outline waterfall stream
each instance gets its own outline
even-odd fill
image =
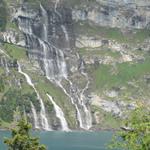
[[[65,94],[69,97],[70,97],[72,104],[76,106],[75,107],[77,111],[77,117],[79,122],[80,128],[87,129],[89,129],[92,125],[92,119],[90,111],[88,109],[84,103],[85,98],[84,93],[86,89],[88,89],[89,82],[88,77],[86,73],[82,72],[82,73],[86,78],[88,82],[87,82],[86,86],[82,91],[80,94],[80,97],[77,97],[79,105],[83,107],[83,110],[85,114],[85,118],[83,119],[77,104],[75,103],[73,98],[72,97],[65,89],[61,84],[61,82],[58,83],[60,84],[58,84],[63,90]],[[61,28],[65,36],[66,41],[69,42],[69,37],[66,27],[63,25],[61,25]],[[60,13],[57,11],[57,7],[59,2],[59,0],[56,0],[55,7],[55,9],[56,15],[57,13],[60,18],[62,17]],[[73,84],[67,77],[66,79],[69,83],[70,84],[70,88],[74,89],[73,88]]]
[[[84,93],[87,88],[89,83],[88,82],[86,86],[79,95],[80,95],[81,96],[76,96],[79,94],[71,93],[73,92],[68,92],[63,86],[61,82],[63,78],[69,82],[69,84],[70,88],[74,88],[73,82],[68,79],[68,77],[67,66],[65,61],[65,57],[63,51],[55,46],[52,41],[51,42],[48,36],[49,34],[49,20],[47,12],[41,4],[40,6],[41,12],[43,20],[42,31],[42,37],[37,37],[39,36],[35,35],[33,30],[32,29],[32,21],[29,19],[25,19],[22,17],[18,16],[18,20],[19,28],[26,36],[29,49],[34,53],[35,52],[40,53],[38,54],[42,56],[42,58],[40,57],[39,61],[45,71],[45,75],[49,81],[59,86],[63,91],[70,99],[71,103],[74,105],[76,112],[76,116],[79,123],[79,127],[88,130],[91,126],[91,116],[90,111],[85,104],[85,98]],[[65,25],[61,24],[60,26],[61,30],[64,34],[65,42],[66,40],[67,45],[69,45],[69,35]],[[42,111],[41,116],[43,119],[42,124],[46,124],[46,116],[42,115],[43,114],[45,113],[44,108],[45,108],[43,102],[40,97],[39,98],[41,105]],[[63,20],[62,16],[57,9],[60,0],[56,0],[54,11],[55,11],[55,15],[59,16],[59,19]],[[54,25],[52,28],[53,31],[53,28],[57,29]],[[83,74],[86,78],[87,80],[87,76],[83,73]],[[34,85],[29,84],[34,88]],[[61,122],[61,126],[62,126],[62,122],[60,121]],[[56,18],[55,16],[53,19]],[[35,90],[37,93],[36,89],[33,90]]]
[[[34,90],[37,95],[38,100],[39,99],[41,107],[40,115],[41,117],[41,124],[43,129],[48,131],[52,130],[51,129],[49,125],[48,120],[46,116],[45,106],[44,105],[43,101],[40,96],[37,90],[32,82],[32,81],[28,74],[23,72],[21,68],[21,66],[18,62],[18,72],[25,76],[27,82]],[[36,120],[36,118],[33,119]],[[35,125],[38,126],[38,124]]]
[[[67,77],[67,72],[66,65],[63,52],[59,49],[54,46],[53,44],[48,41],[48,16],[46,10],[42,7],[44,6],[40,5],[42,13],[44,19],[43,26],[43,35],[42,39],[43,40],[39,39],[40,43],[42,46],[42,47],[44,54],[44,62],[46,75],[49,80],[58,80],[58,79]],[[49,54],[50,51],[52,55],[53,54],[55,53],[55,58],[48,58]],[[54,72],[57,70],[57,73]]]
[[[79,109],[77,104],[74,102],[74,98],[72,97],[70,93],[68,93],[66,89],[65,89],[61,83],[61,80],[57,80],[59,81],[56,81],[57,85],[63,90],[66,95],[70,98],[71,102],[75,107],[77,114],[77,119],[79,122],[79,124],[80,128],[84,128],[82,120],[82,116]],[[66,41],[69,41],[69,37],[65,26],[63,25],[61,25],[61,28],[65,36]],[[59,0],[56,0],[55,7],[55,12],[60,18],[60,20],[62,16],[61,15],[57,10],[57,5],[58,7]],[[67,80],[69,80],[66,75],[65,78]]]
[[[10,57],[5,51],[0,48],[0,52],[6,56],[6,57],[10,58]]]
[[[4,56],[4,60],[3,61],[5,61],[0,63],[3,64],[4,68],[5,66],[6,74],[8,75],[10,71],[8,66],[6,57],[9,58],[11,57],[5,53],[5,51],[0,48],[0,54],[1,52]],[[2,61],[2,58],[1,60]]]
[[[82,123],[82,119],[81,114],[77,105],[74,101],[73,97],[70,95],[62,85],[60,81],[59,82],[58,80],[57,85],[59,85],[59,86],[70,99],[72,104],[74,105],[77,112],[77,119],[79,122],[79,124],[80,128],[84,128]]]
[[[92,127],[92,118],[90,110],[88,110],[88,109],[84,103],[85,99],[86,99],[84,93],[88,88],[90,83],[90,81],[89,81],[87,73],[84,72],[85,67],[84,66],[83,62],[82,60],[81,67],[81,73],[84,77],[85,75],[85,77],[87,81],[87,83],[85,87],[82,91],[80,95],[80,98],[82,102],[82,104],[86,117],[85,116],[86,122],[86,128],[89,129]]]
[[[62,30],[65,36],[66,41],[70,42],[69,41],[69,37],[66,27],[63,25],[61,25]]]
[[[38,118],[36,110],[32,102],[31,103],[31,108],[33,115],[35,128],[38,129],[40,129],[38,121]]]
[[[48,94],[47,95],[49,99],[53,105],[56,113],[56,117],[60,120],[62,129],[62,131],[70,131],[68,127],[68,124],[65,118],[64,114],[62,110],[55,102],[52,97]]]
[[[10,71],[8,66],[7,61],[6,62],[5,66],[7,75],[8,75]],[[5,58],[5,60],[6,60],[6,59]]]
[[[8,66],[8,62],[6,58],[6,56],[5,56],[1,57],[0,61],[1,59],[1,64],[5,69],[6,75],[8,75],[10,71]]]

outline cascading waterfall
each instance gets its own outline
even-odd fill
[[[47,55],[48,49],[46,45],[45,46],[44,42],[41,42],[41,43],[43,47],[45,59],[44,60],[45,66],[45,70],[47,78],[51,81],[52,78],[57,84],[58,85],[62,88],[66,95],[70,97],[70,96],[66,91],[61,84],[61,81],[62,77],[65,78],[67,78],[67,72],[66,65],[63,52],[51,44],[50,45],[51,47],[50,48],[55,50],[56,54],[57,65],[61,67],[58,68],[58,71],[61,72],[56,75],[58,76],[55,76],[51,73],[53,73],[53,69],[52,68],[54,67],[48,67],[52,65],[50,60],[47,60]],[[41,4],[41,8],[43,15],[43,16],[45,19],[44,26],[43,24],[44,28],[43,27],[44,31],[44,35],[43,33],[44,37],[44,40],[49,43],[47,38],[48,36],[47,37],[48,25],[48,20],[47,13],[43,7],[42,6]],[[64,127],[64,118],[63,116],[65,115],[57,115],[59,116],[61,121],[61,125],[63,128],[63,130],[66,130],[66,124]],[[75,107],[77,110],[78,114],[80,114],[78,109],[76,104]],[[72,97],[71,99],[72,103],[74,104]],[[50,94],[49,96],[49,97],[52,102],[51,96],[50,98]],[[80,121],[81,119],[81,117],[77,117],[79,118]],[[56,6],[55,9],[57,8]],[[56,106],[55,104],[54,106]],[[52,69],[49,69],[50,68]]]
[[[7,76],[8,75],[10,71],[8,65],[8,63],[5,56],[4,58],[4,64],[6,72]]]
[[[57,11],[57,7],[60,0],[56,0],[55,5],[55,13]]]
[[[31,108],[33,115],[35,128],[38,129],[40,129],[38,121],[38,118],[36,110],[32,102],[31,103]]]
[[[40,96],[37,90],[32,82],[32,81],[28,74],[24,73],[21,69],[21,66],[18,62],[18,72],[25,76],[27,82],[34,90],[37,95],[38,100],[39,99],[41,107],[40,115],[41,117],[41,124],[43,129],[48,131],[52,130],[51,129],[49,125],[48,120],[46,116],[45,106],[44,105],[43,101]],[[33,119],[36,120],[36,118]],[[38,124],[35,125],[38,126]]]
[[[86,99],[84,93],[88,88],[90,83],[88,77],[87,73],[84,72],[84,68],[85,69],[83,61],[81,63],[81,73],[84,77],[85,75],[86,80],[87,78],[87,83],[85,87],[82,91],[80,95],[80,98],[82,102],[82,104],[86,117],[85,116],[86,122],[86,128],[89,129],[92,127],[92,118],[90,110],[88,110],[88,109],[84,103],[85,99]]]
[[[6,56],[6,57],[10,58],[10,56],[6,53],[5,52],[5,51],[0,48],[0,52]]]
[[[6,61],[6,65],[5,68],[6,66],[6,71],[7,75],[8,75],[10,71],[8,65]]]
[[[66,78],[67,76],[67,72],[66,65],[63,52],[48,41],[48,16],[46,10],[42,7],[44,6],[40,5],[42,11],[43,19],[44,17],[43,30],[43,35],[42,40],[39,40],[41,45],[42,45],[44,54],[44,62],[46,75],[49,80],[54,80],[58,79],[57,80],[62,78]],[[53,57],[47,57],[51,55],[50,54],[55,54],[55,58]]]
[[[84,128],[82,121],[82,117],[77,104],[74,102],[74,98],[72,97],[70,93],[68,93],[66,89],[65,89],[61,83],[61,80],[57,81],[56,80],[57,85],[63,90],[66,95],[70,98],[71,102],[75,107],[77,114],[77,119],[79,122],[79,124],[80,128]],[[64,25],[61,25],[62,30],[64,33],[66,41],[69,41],[69,37],[66,29]],[[60,13],[57,11],[57,7],[59,2],[59,0],[56,0],[55,7],[55,13],[61,18],[62,17]],[[67,76],[65,76],[65,80],[66,78],[68,80]],[[67,66],[65,65],[64,65],[65,67]]]
[[[33,30],[32,29],[32,20],[31,22],[32,15],[30,18],[20,17],[22,16],[17,16],[18,20],[19,28],[26,36],[27,40],[27,47],[31,50],[31,54],[33,53],[38,54],[38,60],[42,66],[45,71],[45,74],[47,78],[48,79],[52,82],[58,85],[70,99],[76,110],[77,114],[77,119],[79,123],[80,128],[87,129],[91,128],[90,127],[90,122],[92,121],[84,121],[90,119],[90,114],[88,117],[88,113],[90,113],[90,112],[84,102],[85,98],[84,97],[84,92],[86,89],[85,87],[82,92],[79,94],[82,95],[78,97],[75,93],[69,92],[65,89],[61,83],[62,79],[66,79],[69,83],[70,84],[70,88],[74,88],[73,84],[68,78],[67,68],[63,51],[55,46],[54,47],[53,42],[49,41],[48,37],[49,33],[49,20],[47,12],[42,5],[40,5],[42,17],[44,18],[43,21],[43,32],[42,37],[39,37],[35,35]],[[69,35],[65,25],[61,24],[63,25],[60,25],[61,30],[64,34],[65,39],[68,44],[67,43],[67,47],[69,43]],[[55,15],[57,15],[60,19],[61,20],[63,19],[61,14],[57,11],[57,7],[60,0],[56,0],[55,7]],[[36,54],[32,56],[36,58],[37,60],[37,58]],[[51,28],[53,28],[57,29],[55,26]],[[82,115],[85,114],[87,115]]]
[[[73,104],[74,104],[77,111],[77,116],[79,123],[80,127],[84,129],[89,129],[92,125],[92,119],[90,111],[89,111],[84,103],[84,97],[85,99],[84,92],[88,87],[89,83],[89,79],[86,86],[84,89],[83,89],[80,95],[80,97],[81,98],[77,97],[79,105],[81,105],[83,108],[85,115],[85,121],[83,121],[82,116],[79,109],[77,104],[75,104],[73,99],[72,96],[70,96],[70,94],[65,90],[61,84],[61,82],[59,82],[59,85],[63,90],[66,95],[70,97],[72,103]],[[65,36],[66,41],[69,42],[69,36],[65,26],[63,25],[61,25],[61,28]],[[57,10],[57,6],[59,2],[59,0],[56,0],[55,6],[55,10],[56,14],[60,17],[62,17],[60,13]],[[73,85],[71,81],[67,78],[66,79],[68,82],[69,80],[70,87],[73,88]],[[86,78],[87,79],[88,79],[84,72],[82,72]]]
[[[84,109],[82,110],[85,115],[86,116],[82,117],[79,109],[78,110],[80,114],[81,119],[80,120],[80,127],[86,130],[90,129],[92,125],[92,119],[91,114],[87,107],[84,103],[85,99],[85,97],[84,93],[87,88],[88,90],[88,87],[89,81],[88,81],[85,88],[83,89],[81,93],[77,91],[77,92],[75,93],[79,93],[80,96],[77,95],[79,94],[77,94],[76,94],[76,98],[78,101],[78,103],[80,106],[81,107]],[[74,89],[73,84],[69,79],[66,80],[69,82],[71,89]]]
[[[66,28],[65,25],[61,24],[63,25],[60,26],[65,36],[66,41],[69,42],[69,36]],[[55,12],[60,18],[61,20],[62,16],[57,10],[58,2],[59,4],[60,0],[56,0],[55,7]]]
[[[64,114],[62,110],[55,102],[52,97],[48,94],[47,95],[49,99],[53,105],[56,113],[56,117],[60,120],[62,129],[64,131],[70,131],[69,127],[68,129],[68,124],[65,118]]]
[[[7,75],[8,75],[10,71],[8,67],[8,63],[6,59],[6,56],[5,56],[1,57],[0,61],[1,60],[0,64],[4,67]]]
[[[60,1],[61,0],[56,0],[54,8],[55,8],[55,12],[60,18],[61,16],[61,15],[57,10],[58,5]]]
[[[66,41],[70,42],[69,41],[69,36],[65,26],[63,25],[61,25],[62,30],[64,33]]]
[[[54,46],[54,45],[49,42],[48,41],[48,16],[46,10],[42,7],[44,6],[40,5],[42,13],[42,15],[44,19],[43,30],[43,34],[42,38],[37,37],[33,32],[32,30],[31,23],[29,19],[26,19],[18,17],[19,27],[19,28],[26,36],[29,43],[30,43],[31,49],[35,47],[35,41],[40,45],[40,49],[44,50],[43,51],[44,57],[42,60],[43,60],[46,76],[50,81],[53,81],[57,79],[57,80],[61,78],[65,78],[67,77],[66,64],[64,59],[64,55],[62,51]],[[41,102],[41,107],[44,108],[42,104]],[[46,128],[48,129],[48,125]],[[44,112],[43,110],[42,112]],[[33,85],[32,86],[33,88]]]
[[[7,63],[6,57],[9,58],[11,57],[5,53],[4,50],[0,49],[0,52],[6,56],[4,56],[5,62],[5,67],[7,75],[8,75],[10,71]]]
[[[70,49],[70,42],[68,33],[66,28],[65,25],[61,25],[61,28],[64,34],[66,41],[66,46],[67,48],[65,49]]]
[[[72,104],[74,105],[77,112],[77,119],[79,122],[79,124],[80,128],[84,128],[82,121],[82,119],[81,114],[77,105],[74,101],[73,97],[70,95],[62,85],[59,80],[57,83],[58,86],[59,84],[59,86],[70,99]],[[68,79],[67,78],[67,80],[68,80]]]

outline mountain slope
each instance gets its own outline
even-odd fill
[[[58,116],[54,105],[47,95],[48,93],[62,111],[70,129],[86,129],[84,130],[103,128],[118,128],[122,120],[127,116],[128,112],[136,107],[140,104],[149,105],[150,74],[149,64],[150,66],[150,9],[150,3],[146,0],[144,2],[140,0],[132,1],[124,1],[114,0],[110,1],[96,0],[64,0],[60,1],[46,0],[47,1],[39,0],[36,2],[31,0],[21,1],[13,1],[1,0],[1,11],[3,11],[0,16],[0,46],[1,52],[0,63],[1,61],[0,72],[1,76],[0,81],[0,108],[1,128],[8,127],[15,122],[19,115],[18,111],[27,115],[28,119],[33,123],[34,128],[46,129],[46,123],[53,130],[63,130],[62,122]],[[20,63],[21,70],[25,75],[21,74],[18,69]]]

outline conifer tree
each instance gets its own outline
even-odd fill
[[[5,140],[4,143],[8,145],[8,150],[46,150],[45,146],[44,145],[40,145],[39,143],[39,139],[31,136],[30,134],[31,124],[28,123],[27,119],[23,119],[25,118],[21,119],[18,123],[16,128],[14,129],[12,129],[11,138]]]

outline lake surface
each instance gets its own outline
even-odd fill
[[[45,132],[41,131],[43,132],[33,132],[33,135],[37,137],[40,137],[40,141],[41,143],[46,145],[48,150],[107,150],[106,146],[108,142],[110,142],[113,132],[104,131],[96,132],[57,132]],[[10,137],[10,132],[8,131],[0,131],[0,150],[7,150],[7,148],[3,143],[4,136],[5,137]]]

